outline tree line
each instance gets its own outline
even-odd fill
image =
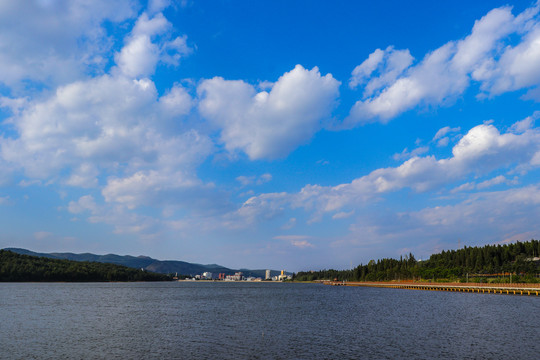
[[[540,272],[540,261],[533,259],[540,256],[540,241],[536,240],[500,245],[488,245],[481,247],[466,247],[462,249],[445,251],[431,255],[429,259],[424,261],[417,261],[412,253],[397,259],[387,258],[376,261],[372,260],[366,265],[361,264],[352,270],[329,270],[301,272],[294,275],[294,280],[303,281],[326,280],[351,281],[367,281],[418,280],[464,280],[470,277],[470,281],[483,282],[490,278],[494,279],[509,276],[508,281],[539,282],[537,276]]]
[[[171,280],[170,276],[145,271],[124,266],[107,263],[89,262],[85,261],[81,262],[77,261],[54,259],[24,255],[5,250],[0,250],[0,281],[5,282],[51,282],[55,281],[70,282],[90,282],[113,281],[162,281]]]

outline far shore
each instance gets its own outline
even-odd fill
[[[501,288],[514,288],[518,289],[525,288],[529,288],[540,289],[540,283],[514,283],[510,284],[506,283],[475,283],[471,282],[467,283],[447,282],[423,282],[409,280],[397,281],[370,281],[358,282],[340,281],[320,280],[313,283],[336,284],[340,283],[342,284],[346,284],[350,286],[378,286],[376,285],[383,286],[383,285],[390,286],[406,285],[425,286],[437,286],[460,287]]]

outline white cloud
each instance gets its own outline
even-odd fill
[[[42,181],[38,180],[28,180],[22,179],[24,180],[19,181],[18,186],[23,187],[27,187],[35,185],[42,185]]]
[[[349,83],[350,88],[355,88],[359,85],[363,84],[380,65],[382,63],[385,53],[386,52],[380,49],[376,49],[373,53],[371,53],[368,57],[363,63],[359,65],[353,70]]]
[[[339,82],[329,74],[321,76],[317,67],[309,71],[298,64],[294,69],[280,77],[269,92],[263,91],[257,93],[255,87],[242,81],[232,81],[217,77],[202,82],[198,87],[199,101],[199,112],[213,124],[221,130],[221,140],[228,151],[242,150],[252,159],[272,159],[284,157],[298,146],[307,142],[323,125],[330,115],[338,95]]]
[[[474,182],[467,182],[455,188],[450,191],[452,193],[459,193],[457,192],[467,191],[475,189],[476,185]]]
[[[235,179],[243,185],[241,186],[246,186],[255,184],[257,185],[261,185],[268,182],[272,180],[272,175],[268,173],[265,173],[258,177],[254,176],[239,176]]]
[[[335,213],[332,217],[332,219],[336,220],[337,219],[343,219],[348,218],[354,214],[354,211],[350,211],[348,212],[341,212]]]
[[[125,161],[141,151],[141,146],[149,126],[145,123],[151,119],[151,109],[157,95],[153,84],[146,82],[134,82],[127,79],[104,76],[84,82],[78,82],[60,87],[50,99],[30,103],[20,115],[12,119],[20,137],[3,139],[0,144],[3,158],[24,168],[27,175],[31,177],[44,178],[51,176],[64,167],[77,164],[83,159],[99,160],[110,164],[116,161]]]
[[[351,251],[355,245],[365,251],[366,247],[383,249],[385,254],[390,244],[394,248],[401,246],[412,247],[411,251],[418,257],[425,256],[438,251],[457,248],[459,239],[462,245],[473,246],[499,242],[509,239],[525,241],[540,236],[540,228],[536,220],[540,214],[540,186],[536,184],[520,188],[493,192],[483,192],[469,195],[463,201],[453,205],[427,207],[420,210],[397,213],[373,213],[368,216],[358,217],[350,229],[350,233],[341,240],[338,245],[345,246]]]
[[[357,122],[362,122],[378,120],[382,122],[386,122],[401,113],[412,108],[423,101],[427,103],[440,103],[451,95],[459,93],[464,89],[468,80],[462,76],[454,74],[447,68],[447,64],[454,50],[453,43],[442,47],[427,55],[421,63],[410,70],[408,76],[401,77],[378,93],[363,101],[358,101],[353,107],[349,116],[345,121],[345,126],[354,126]]]
[[[115,57],[116,62],[121,73],[129,77],[137,78],[152,75],[154,72],[157,64],[160,60],[168,64],[177,65],[181,57],[190,53],[191,49],[187,45],[186,36],[178,37],[172,40],[161,39],[160,44],[152,41],[155,37],[164,34],[168,34],[172,27],[171,23],[160,13],[156,14],[150,19],[147,13],[143,13],[137,21],[129,37],[127,37],[125,45]]]
[[[162,170],[150,170],[148,171],[139,171],[131,175],[120,178],[112,178],[108,179],[107,184],[102,191],[102,195],[107,202],[124,204],[128,209],[133,209],[142,205],[151,206],[177,205],[196,209],[198,201],[208,201],[212,194],[207,194],[205,198],[202,198],[202,192],[212,192],[213,186],[204,184],[190,174],[188,176],[181,172],[175,172],[169,173]]]
[[[255,176],[238,176],[236,179],[237,181],[241,183],[242,186],[247,186],[251,184],[253,184],[254,180],[255,180]]]
[[[429,147],[425,146],[424,147],[420,147],[416,148],[411,151],[408,151],[408,148],[405,148],[401,153],[397,153],[393,155],[393,159],[395,160],[399,160],[406,159],[418,156],[425,153],[429,151]]]
[[[66,180],[66,184],[72,186],[85,188],[96,187],[98,184],[97,176],[99,175],[99,171],[93,164],[89,163],[82,163],[79,167],[72,171],[70,177]]]
[[[471,34],[459,41],[451,41],[426,55],[420,63],[410,66],[412,57],[407,57],[404,52],[401,60],[396,62],[401,66],[382,68],[380,76],[369,79],[364,90],[364,99],[358,101],[352,108],[349,116],[344,122],[344,127],[351,127],[361,123],[377,121],[386,122],[402,113],[419,105],[435,106],[452,102],[468,88],[471,80],[480,81],[482,89],[493,95],[540,84],[540,71],[536,65],[540,60],[538,41],[540,34],[540,24],[536,18],[540,7],[538,4],[513,17],[510,7],[503,7],[492,10],[474,24]],[[377,50],[362,64],[353,71],[350,82],[354,86],[366,82],[373,71],[382,61],[383,54],[382,50]],[[515,47],[504,47],[513,33],[521,39]]]
[[[153,74],[158,64],[177,65],[180,59],[191,52],[184,36],[174,37],[172,26],[159,11],[168,6],[167,2],[155,1],[150,3],[149,13],[142,13],[125,39],[124,46],[116,55],[117,67],[112,67],[109,74],[101,74],[108,61],[97,71],[92,70],[93,78],[86,78],[64,66],[62,81],[50,81],[51,86],[61,83],[55,90],[35,97],[0,97],[0,106],[11,111],[11,117],[3,121],[12,128],[0,136],[0,163],[4,171],[0,174],[0,182],[12,174],[23,175],[18,184],[58,184],[81,188],[99,188],[106,203],[101,204],[92,197],[81,197],[79,201],[70,203],[69,212],[87,214],[89,221],[114,225],[116,232],[138,233],[147,236],[158,233],[165,223],[154,218],[137,214],[139,207],[150,206],[160,207],[164,214],[185,216],[209,216],[214,212],[229,212],[228,195],[211,183],[206,184],[197,178],[196,169],[215,149],[210,137],[194,129],[184,121],[191,111],[194,101],[187,90],[178,82],[159,97],[155,84],[146,77]],[[112,49],[103,42],[108,41],[105,30],[99,27],[104,20],[121,21],[136,14],[130,10],[129,14],[116,13],[112,15],[105,11],[100,18],[86,24],[99,33],[95,43],[96,47],[102,46],[100,56],[110,55]],[[73,40],[89,46],[79,38],[89,35],[86,28],[73,35]],[[90,6],[110,7],[112,12],[119,11],[120,2],[114,6],[95,2]],[[82,5],[75,1],[70,3],[72,10]],[[68,48],[73,53],[69,56],[79,56],[73,48]],[[89,64],[74,64],[88,69]],[[31,81],[46,81],[37,76]],[[69,32],[70,28],[65,26],[62,31]],[[29,74],[17,78],[29,79]],[[41,65],[40,72],[48,70]],[[94,49],[86,48],[90,55]]]
[[[533,29],[527,33],[522,42],[514,47],[508,46],[501,56],[498,62],[494,63],[487,74],[483,74],[478,78],[484,81],[482,85],[482,89],[492,95],[497,95],[502,93],[532,86],[536,86],[540,84],[540,71],[538,64],[540,61],[540,23],[536,23]]]
[[[450,140],[449,137],[445,137],[440,139],[437,141],[437,146],[440,147],[446,147],[449,143]]]
[[[18,115],[22,109],[24,109],[28,102],[28,98],[17,98],[1,97],[0,95],[0,108],[10,109],[9,110],[10,112],[16,115]]]
[[[96,171],[115,168],[121,163],[136,169],[142,166],[149,166],[157,160],[164,166],[166,161],[178,164],[186,163],[185,159],[188,153],[193,160],[204,158],[208,153],[209,139],[199,134],[187,132],[176,135],[169,130],[174,119],[189,111],[191,101],[189,95],[178,85],[159,99],[154,84],[149,80],[134,81],[123,77],[115,77],[105,75],[91,80],[77,82],[58,88],[53,96],[42,101],[29,102],[25,109],[11,119],[18,133],[18,138],[0,138],[0,153],[4,160],[15,166],[22,168],[28,177],[42,179],[56,176],[61,169],[75,168],[66,183],[73,185],[95,186]],[[181,141],[186,141],[196,149],[201,151],[199,156],[189,151],[178,154],[173,160],[169,152],[184,149]],[[196,145],[198,141],[205,144],[204,151]],[[81,163],[87,164],[85,169],[81,168]],[[191,141],[194,137],[199,140]]]
[[[175,66],[179,65],[180,59],[192,53],[193,49],[187,45],[187,36],[183,35],[177,37],[172,40],[164,42],[161,48],[161,61],[166,64],[170,65]]]
[[[287,223],[286,223],[280,228],[283,230],[288,230],[292,228],[296,225],[297,219],[293,217],[294,218],[290,218]]]
[[[485,231],[488,226],[499,228],[501,237],[511,229],[515,231],[522,231],[531,227],[526,221],[539,211],[537,207],[540,202],[540,192],[537,185],[532,185],[526,187],[502,191],[472,194],[470,198],[456,205],[431,208],[427,208],[415,213],[407,214],[413,219],[419,220],[420,224],[432,226],[445,226],[447,231],[450,227],[470,227],[482,224]],[[494,234],[493,228],[487,233]],[[526,215],[528,211],[531,215]]]
[[[523,120],[517,122],[511,126],[510,131],[510,132],[517,133],[522,133],[530,129],[532,129],[537,119],[540,119],[540,111],[535,111],[532,116],[529,116]]]
[[[279,240],[283,240],[290,243],[293,246],[299,248],[310,248],[315,246],[306,239],[312,238],[310,236],[300,235],[282,235],[280,236],[274,236],[274,239]]]
[[[261,175],[257,181],[257,184],[260,185],[268,182],[272,180],[272,175],[268,173],[264,173],[266,174]]]
[[[457,133],[462,129],[459,127],[452,128],[448,126],[447,126],[438,130],[434,137],[433,136],[432,142],[436,142],[437,147],[443,147],[447,146],[450,142],[450,137],[445,135],[447,135],[453,133]],[[459,134],[453,136],[453,140],[457,139],[459,136]]]
[[[158,13],[162,11],[171,5],[171,0],[149,0],[148,3],[148,12],[151,14]]]
[[[251,197],[243,203],[239,209],[224,216],[223,225],[228,228],[243,228],[262,219],[268,220],[282,214],[286,206],[290,200],[289,194],[282,192],[284,193],[269,193]]]
[[[213,145],[208,138],[193,130],[178,136],[162,142],[157,150],[158,155],[151,165],[145,165],[122,177],[109,177],[106,186],[102,189],[102,194],[107,202],[123,204],[131,209],[141,206],[166,206],[170,209],[183,208],[191,212],[213,212],[220,211],[229,206],[225,195],[216,189],[213,184],[204,184],[196,175],[196,168],[213,150]],[[152,140],[152,144],[159,144]]]
[[[78,202],[71,201],[68,206],[68,211],[71,213],[75,214],[79,214],[85,211],[97,212],[98,208],[97,204],[95,202],[94,198],[90,195],[86,195],[82,197],[77,201]]]
[[[526,166],[535,166],[536,154],[540,153],[540,131],[536,128],[528,130],[520,134],[509,132],[502,134],[491,124],[482,124],[471,129],[452,149],[453,157],[438,160],[432,155],[411,158],[397,167],[381,168],[351,182],[334,186],[306,185],[297,193],[264,194],[251,198],[244,204],[246,213],[239,213],[252,221],[258,217],[270,213],[275,214],[282,213],[287,208],[300,208],[313,213],[312,221],[319,221],[324,213],[345,213],[373,201],[383,194],[409,188],[417,192],[423,192],[435,189],[441,189],[450,184],[472,175],[482,177],[496,170],[519,168]],[[473,189],[481,189],[501,183],[512,185],[517,184],[517,177],[512,180],[499,176],[477,184],[473,183],[464,184],[451,192]]]
[[[432,141],[435,141],[445,136],[450,133],[458,132],[462,129],[460,127],[452,128],[448,126],[447,126],[438,130],[434,137]]]
[[[536,88],[531,89],[524,95],[522,97],[523,100],[532,100],[538,102],[540,102],[540,87],[536,87]]]
[[[227,194],[218,189],[212,183],[206,184],[197,178],[196,169],[214,150],[214,145],[208,136],[183,125],[179,118],[188,114],[193,102],[188,92],[177,83],[160,98],[153,82],[147,79],[133,80],[120,75],[103,75],[90,80],[80,81],[60,87],[48,98],[26,102],[24,108],[10,118],[16,132],[13,137],[0,138],[0,159],[7,164],[5,170],[14,169],[23,172],[27,179],[20,180],[28,183],[38,180],[48,183],[58,183],[80,188],[99,187],[106,202],[100,209],[100,213],[89,211],[92,222],[113,223],[103,213],[108,214],[124,225],[115,227],[117,232],[134,232],[138,229],[146,235],[153,233],[163,223],[149,217],[144,217],[145,226],[139,228],[136,224],[140,217],[134,213],[141,206],[160,207],[170,214],[182,208],[182,216],[208,216],[213,213],[230,211]],[[268,181],[268,176],[264,174],[258,181]],[[98,178],[106,183],[100,185]]]
[[[40,232],[36,232],[33,234],[35,239],[38,240],[43,240],[51,237],[53,234],[49,232],[43,231],[38,231]]]
[[[193,105],[193,100],[189,94],[186,89],[178,84],[175,84],[172,88],[167,91],[166,94],[159,98],[160,107],[166,116],[180,116],[187,115],[190,111]]]
[[[350,88],[355,88],[359,85],[361,85],[368,79],[370,79],[364,87],[364,97],[370,96],[377,91],[386,86],[394,82],[413,62],[413,58],[410,54],[409,50],[396,50],[391,46],[384,50],[378,49],[369,55],[368,59],[354,69],[349,84]],[[374,77],[370,77],[375,70],[378,70],[380,76]]]
[[[497,168],[504,164],[515,163],[525,163],[529,162],[539,143],[539,133],[537,129],[527,131],[521,134],[506,133],[502,134],[492,125],[483,124],[475,127],[468,132],[456,145],[452,150],[454,157],[451,162],[456,164],[456,167],[468,169],[474,166],[479,173]]]
[[[89,72],[103,70],[108,63],[107,53],[112,43],[102,25],[105,21],[118,23],[135,16],[135,4],[128,0],[111,1],[105,0],[88,1],[80,0],[61,0],[57,1],[30,1],[26,2],[14,1],[1,1],[0,6],[0,82],[19,91],[25,84],[21,80],[28,80],[53,85],[69,82],[82,77]]]
[[[508,184],[511,183],[505,176],[501,175],[500,175],[496,177],[482,182],[477,185],[477,189],[484,189],[500,184],[504,184],[504,183]]]
[[[97,204],[94,198],[89,195],[85,195],[77,201],[70,201],[68,208],[69,212],[75,214],[88,214],[88,221],[91,223],[103,223],[113,226],[115,234],[136,234],[144,238],[155,238],[162,231],[160,222],[152,217],[140,215],[135,213],[126,211],[126,208],[122,206],[104,206]]]
[[[128,42],[116,57],[116,61],[122,73],[130,77],[147,76],[153,74],[156,65],[159,59],[159,48],[151,42],[150,37],[145,35],[135,37]]]
[[[475,190],[475,189],[482,190],[499,184],[514,185],[518,184],[518,180],[517,176],[512,179],[507,179],[504,175],[500,175],[493,178],[484,181],[477,184],[474,182],[468,182],[461,185],[455,188],[450,191],[452,193]]]

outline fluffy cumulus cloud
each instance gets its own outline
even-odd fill
[[[144,12],[138,19],[130,35],[126,40],[125,46],[122,49],[115,57],[116,62],[121,73],[130,77],[144,77],[152,74],[155,70],[156,65],[160,61],[173,65],[177,65],[181,57],[188,54],[192,51],[187,45],[186,36],[177,37],[170,40],[161,39],[159,43],[154,42],[154,38],[164,35],[170,35],[172,25],[160,12],[151,18]]]
[[[50,177],[66,167],[76,166],[78,175],[71,182],[82,182],[81,175],[92,175],[96,171],[84,162],[91,162],[94,167],[113,167],[117,164],[126,163],[135,165],[152,163],[165,155],[165,151],[171,150],[171,142],[178,141],[161,131],[160,127],[167,128],[177,115],[187,111],[189,101],[182,96],[168,94],[159,99],[155,87],[151,80],[133,80],[128,78],[104,75],[87,81],[82,81],[59,87],[54,95],[46,100],[29,103],[26,108],[10,120],[20,136],[12,138],[4,138],[0,144],[2,157],[7,161],[20,166],[29,177],[44,178]],[[199,136],[196,141],[208,141]],[[177,88],[174,92],[183,92]]]
[[[250,198],[242,208],[247,218],[251,219],[257,214],[282,212],[286,208],[301,208],[314,214],[312,219],[316,221],[325,213],[334,213],[336,218],[341,218],[344,210],[350,211],[377,200],[380,196],[406,188],[419,192],[444,189],[448,185],[458,183],[470,176],[481,177],[486,176],[495,171],[526,171],[540,165],[536,162],[540,149],[540,129],[524,126],[523,121],[516,123],[521,130],[517,133],[512,126],[507,133],[500,133],[496,127],[490,124],[481,124],[469,130],[452,149],[452,157],[439,159],[432,155],[415,156],[396,167],[380,168],[351,182],[333,186],[307,185],[297,193],[265,194]],[[477,184],[468,183],[458,190],[484,189],[502,183],[512,185],[517,183],[517,178],[508,179],[503,176],[497,176]]]
[[[540,23],[538,19],[527,21],[530,16],[535,15],[538,11],[538,4],[536,8],[530,9],[515,20],[517,24],[522,26],[523,37],[521,42],[514,46],[509,46],[505,47],[498,61],[486,60],[482,67],[473,72],[472,76],[474,80],[482,81],[481,89],[493,96],[506,92],[540,85],[540,70],[537,65],[540,60]],[[523,25],[520,20],[526,21]]]
[[[193,131],[170,140],[158,159],[152,165],[121,177],[112,176],[108,178],[106,186],[102,190],[102,194],[106,202],[123,205],[130,209],[145,206],[163,208],[166,216],[172,214],[175,210],[183,209],[185,213],[201,216],[209,215],[230,210],[227,194],[219,190],[211,183],[207,184],[201,181],[196,175],[196,167],[211,153],[213,146],[209,139]]]
[[[294,69],[280,77],[272,86],[270,90],[257,92],[255,87],[242,81],[231,81],[218,77],[203,81],[198,88],[200,113],[220,130],[220,138],[229,152],[240,150],[246,153],[250,159],[273,159],[286,156],[298,146],[305,143],[319,130],[323,127],[324,121],[328,119],[335,104],[340,83],[329,74],[322,76],[316,67],[309,71],[298,64]]]
[[[11,138],[3,138],[0,144],[2,158],[12,166],[24,173],[27,178],[61,182],[66,185],[85,188],[103,186],[102,193],[106,202],[123,205],[130,209],[151,204],[158,206],[174,206],[182,203],[194,205],[206,201],[202,206],[211,207],[210,200],[213,196],[218,199],[212,185],[205,184],[196,177],[196,168],[213,150],[213,145],[209,137],[193,129],[187,129],[176,132],[178,117],[189,111],[191,99],[185,90],[177,85],[161,97],[158,96],[154,85],[150,80],[135,80],[120,76],[105,75],[91,80],[70,84],[59,88],[54,96],[44,101],[33,103],[10,120],[20,136]]]
[[[133,211],[139,207],[152,205],[169,215],[188,204],[191,211],[203,214],[206,210],[228,205],[226,198],[213,184],[201,181],[196,174],[196,169],[215,149],[209,136],[184,124],[183,120],[191,111],[194,101],[186,88],[177,83],[159,95],[151,76],[160,62],[170,65],[177,65],[180,58],[190,52],[185,37],[173,37],[171,25],[159,11],[167,6],[167,2],[153,1],[153,11],[142,13],[125,39],[123,48],[115,56],[116,65],[108,72],[86,78],[73,74],[66,74],[72,80],[56,86],[56,90],[34,97],[0,97],[0,105],[12,115],[3,122],[10,130],[0,135],[0,163],[4,166],[0,182],[11,176],[22,176],[19,185],[32,184],[57,184],[61,186],[100,190],[105,203],[94,197],[83,197],[77,202],[70,203],[69,212],[89,214],[91,222],[115,223],[118,232],[148,232],[163,223],[147,216],[142,217]],[[66,17],[73,21],[74,12],[81,11],[81,30],[68,35],[79,41],[86,35],[86,26],[99,31],[102,20],[120,21],[134,14],[130,4],[119,2],[114,6],[97,2],[87,6],[102,16],[95,18],[79,9],[84,4],[74,1],[68,6],[72,12]],[[26,74],[14,76],[13,81],[29,78],[34,81],[54,85],[39,77],[32,78],[33,69],[29,67]],[[18,11],[15,5],[2,4],[6,10]],[[52,11],[46,3],[35,12]],[[63,22],[63,9],[58,9],[59,17],[56,21]],[[105,41],[106,35],[102,33],[97,41]]]
[[[125,21],[133,19],[137,14],[139,5],[130,0],[110,1],[32,1],[26,2],[0,1],[0,82],[9,87],[16,93],[22,92],[28,83],[42,84],[52,87],[91,75],[104,73],[111,64],[111,52],[115,45],[115,39],[108,34],[104,24],[121,27]],[[167,1],[151,1],[148,15],[145,11],[138,18],[122,49],[115,57],[116,64],[122,73],[131,77],[142,77],[152,74],[158,62],[174,65],[178,65],[180,59],[191,52],[186,36],[174,36],[171,23],[159,12],[169,5]]]
[[[113,41],[102,26],[104,22],[119,23],[136,16],[136,5],[130,0],[111,1],[103,0],[90,1],[78,0],[62,0],[60,1],[0,1],[0,82],[18,92],[29,82],[43,83],[53,86],[60,83],[66,83],[92,72],[101,72],[108,64],[108,52],[113,45]]]
[[[349,84],[353,87],[365,84],[363,98],[354,105],[344,123],[347,128],[362,123],[376,121],[386,122],[404,112],[420,105],[429,106],[451,103],[469,87],[472,80],[481,83],[482,96],[494,96],[501,93],[540,85],[540,71],[536,65],[540,60],[539,42],[540,36],[539,3],[516,16],[512,15],[512,7],[497,8],[491,11],[475,23],[470,34],[462,40],[452,41],[429,53],[418,64],[412,64],[412,57],[407,50],[395,50],[391,47],[383,51],[378,49],[353,71]],[[519,38],[518,44],[512,45],[512,35]],[[535,98],[535,93],[531,93],[530,98]]]

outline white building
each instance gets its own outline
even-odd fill
[[[265,280],[271,280],[271,270],[267,269],[266,272],[265,276]]]
[[[237,272],[233,275],[227,275],[225,279],[227,281],[241,281],[245,278],[243,278],[243,273],[241,272]]]
[[[203,278],[208,279],[206,280],[211,280],[212,278],[212,273],[210,272],[204,272],[203,274]]]

